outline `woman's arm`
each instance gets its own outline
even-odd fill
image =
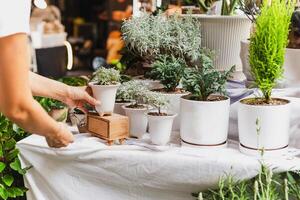
[[[9,118],[21,127],[30,132],[38,134],[46,137],[51,141],[53,146],[59,147],[68,145],[69,143],[73,141],[73,136],[68,130],[53,120],[33,98],[29,81],[28,71],[29,69],[29,53],[27,47],[28,42],[26,34],[16,34],[9,36],[0,38],[0,111]]]

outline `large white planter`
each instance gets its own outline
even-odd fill
[[[196,101],[190,100],[185,96],[181,98],[181,120],[180,135],[182,140],[182,144],[185,145],[204,147],[211,147],[226,146],[228,133],[229,113],[230,105],[230,101],[228,97],[226,100],[218,101]]]
[[[221,71],[230,69],[234,65],[236,65],[236,71],[242,71],[242,67],[241,62],[239,58],[240,48],[240,41],[246,39],[250,37],[251,21],[244,15],[229,16],[213,15],[192,15],[197,18],[198,18],[201,24],[202,40],[202,46],[207,48],[215,52],[216,56],[214,63],[216,69]]]
[[[128,116],[129,120],[130,136],[133,137],[140,138],[145,134],[147,130],[148,120],[146,114],[145,116],[145,112],[150,108],[137,109],[131,108],[127,108],[125,104],[121,107],[125,110],[126,116]]]
[[[264,149],[266,156],[274,154],[279,154],[283,152],[287,149],[289,142],[289,136],[290,114],[290,103],[283,105],[266,106],[260,105],[248,105],[240,101],[238,111],[238,128],[239,132],[240,148],[241,152],[251,155],[255,155],[259,156],[262,152],[258,149]],[[257,129],[261,129],[258,133]],[[256,123],[258,119],[258,124]]]
[[[148,119],[149,123],[149,130],[151,142],[156,145],[166,145],[170,140],[170,138],[172,130],[172,126],[174,119],[176,116],[176,114],[174,114],[167,116],[155,116],[147,114]]]
[[[286,48],[285,61],[283,66],[284,70],[284,78],[282,82],[281,86],[286,86],[298,84],[300,83],[300,49],[296,49]],[[249,62],[249,43],[251,43],[247,40],[242,40],[241,43],[240,57],[243,65],[243,72],[246,77],[247,81],[247,85],[251,85],[252,82],[253,84],[254,79],[251,73],[251,68]]]
[[[170,103],[169,104],[168,110],[172,113],[177,114],[177,115],[174,119],[173,125],[172,128],[173,131],[179,131],[180,129],[180,120],[181,116],[180,111],[180,101],[181,97],[187,95],[188,93],[177,94],[167,93],[160,93],[163,95],[168,99]]]
[[[97,100],[101,102],[102,103],[98,106],[96,106],[96,110],[100,116],[103,116],[105,114],[112,114],[114,110],[114,106],[116,97],[116,93],[118,88],[120,85],[121,84],[113,85],[96,85],[93,83],[89,83],[89,85],[92,89],[93,93],[93,95]]]
[[[136,80],[140,81],[146,85],[149,90],[154,90],[158,89],[163,88],[163,85],[159,82],[161,81],[156,80],[146,79],[142,76],[137,76],[132,78],[135,80]]]

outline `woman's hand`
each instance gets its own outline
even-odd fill
[[[47,144],[48,142],[49,147],[58,148],[65,147],[67,146],[74,141],[74,137],[73,135],[66,126],[65,124],[60,122],[58,130],[54,132],[54,133],[47,137],[46,138]]]
[[[84,106],[86,103],[90,104],[93,106],[100,105],[101,103],[91,96],[92,92],[89,87],[73,87],[69,86],[67,90],[66,96],[63,97],[62,102],[63,102],[71,108],[77,108],[81,110],[86,113],[88,112]]]

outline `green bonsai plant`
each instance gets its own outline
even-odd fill
[[[91,82],[95,82],[96,85],[115,85],[119,83],[120,81],[120,73],[119,71],[112,68],[108,68],[100,67],[97,71],[93,73],[93,78],[92,76]]]
[[[234,12],[238,2],[238,0],[233,0],[225,1],[227,0],[222,0],[222,4],[221,15],[230,15],[234,14]],[[193,4],[201,8],[204,12],[208,12],[211,8],[211,6],[217,1],[213,0],[185,0],[186,3],[190,5]]]
[[[141,98],[138,98],[139,94],[140,93],[144,93],[144,91],[148,91],[147,87],[146,86],[143,82],[135,80],[134,80],[123,83],[123,84],[118,88],[116,96],[116,102],[126,103],[127,102],[131,102],[137,99],[139,99]]]
[[[224,95],[226,91],[225,85],[227,80],[231,75],[235,68],[233,66],[229,71],[223,72],[217,71],[213,66],[213,62],[211,56],[213,55],[202,52],[200,55],[200,65],[193,68],[187,68],[183,76],[182,83],[184,89],[192,94],[191,99],[199,101],[209,101],[212,94],[217,94]]]
[[[163,95],[159,93],[155,92],[147,92],[145,96],[145,100],[146,104],[147,104],[157,109],[157,111],[148,113],[151,115],[164,116],[168,115],[162,110],[167,108],[169,104],[169,100]]]
[[[267,104],[271,102],[271,98],[272,90],[275,86],[277,82],[283,75],[283,65],[284,61],[285,49],[288,43],[288,36],[291,17],[294,9],[294,5],[293,1],[289,0],[287,1],[273,0],[270,6],[267,0],[265,0],[261,9],[261,13],[256,20],[256,31],[251,35],[250,42],[250,51],[249,60],[252,74],[255,80],[255,83],[259,88],[262,92],[264,100]]]
[[[126,96],[130,99],[131,103],[125,107],[129,108],[133,108],[135,109],[148,107],[144,104],[147,104],[146,98],[147,100],[147,95],[150,91],[149,90],[144,84],[138,83],[138,81],[134,82],[132,82],[128,84],[128,88]]]
[[[155,80],[159,80],[162,85],[164,86],[164,90],[167,92],[175,92],[178,85],[182,78],[186,65],[185,61],[183,59],[174,57],[175,56],[162,55],[153,63],[152,68],[149,74],[149,77]]]
[[[24,130],[20,128],[15,124],[8,120],[5,116],[0,113],[0,199],[16,198],[24,195],[27,190],[24,186],[23,179],[22,177],[26,172],[29,168],[22,168],[20,161],[18,157],[20,151],[16,147],[16,142],[24,138],[28,135]]]

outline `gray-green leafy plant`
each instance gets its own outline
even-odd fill
[[[25,131],[20,128],[15,124],[14,124],[3,115],[0,112],[0,199],[6,199],[19,197],[24,195],[27,190],[23,185],[23,176],[29,168],[22,168],[20,161],[18,157],[20,151],[16,147],[16,142],[22,139],[28,135]]]
[[[166,96],[160,93],[156,92],[148,92],[145,96],[145,101],[148,105],[152,106],[157,109],[158,114],[162,114],[162,109],[163,109],[167,108],[169,104],[169,100],[166,97]]]
[[[184,17],[175,14],[167,17],[165,14],[159,14],[155,16],[145,13],[138,17],[133,17],[123,22],[122,29],[123,38],[126,48],[138,55],[143,57],[147,57],[148,60],[155,60],[158,56],[165,55],[172,55],[186,59],[188,63],[197,60],[199,51],[201,50],[201,31],[199,22],[194,18],[190,16]]]
[[[93,78],[92,76],[91,82],[96,82],[97,85],[115,85],[119,83],[120,81],[120,73],[119,71],[112,68],[108,68],[100,67],[97,71],[93,73]]]
[[[225,95],[226,91],[225,85],[228,79],[231,75],[234,70],[234,67],[227,71],[223,72],[216,70],[213,66],[213,62],[210,54],[201,53],[200,60],[200,64],[192,68],[188,68],[186,69],[182,80],[182,84],[184,89],[192,94],[192,99],[200,101],[207,101],[211,94],[216,94]]]
[[[266,0],[265,0],[261,9],[261,13],[256,20],[256,31],[251,35],[250,42],[250,53],[249,60],[251,68],[251,71],[255,79],[256,85],[260,88],[267,103],[271,100],[271,96],[272,90],[277,83],[278,79],[282,78],[283,74],[283,65],[284,61],[285,49],[288,43],[288,36],[291,17],[294,9],[294,4],[293,0],[282,1],[280,0],[272,0],[271,4]]]
[[[143,82],[137,80],[134,80],[123,83],[117,90],[116,100],[119,102],[127,102],[138,101],[143,97],[139,97],[143,94],[149,91],[147,87]]]
[[[239,0],[222,0],[221,16],[222,15],[233,15],[237,5],[238,1]],[[208,12],[211,8],[214,2],[216,2],[216,0],[187,0],[185,1],[189,4],[194,4],[200,7],[203,11]]]
[[[181,80],[185,69],[186,68],[186,64],[184,60],[180,58],[177,58],[172,55],[170,56],[166,55],[162,55],[153,63],[152,68],[150,72],[150,78],[151,78],[155,80],[159,80],[162,85],[163,85],[166,92],[175,92],[175,91]]]

